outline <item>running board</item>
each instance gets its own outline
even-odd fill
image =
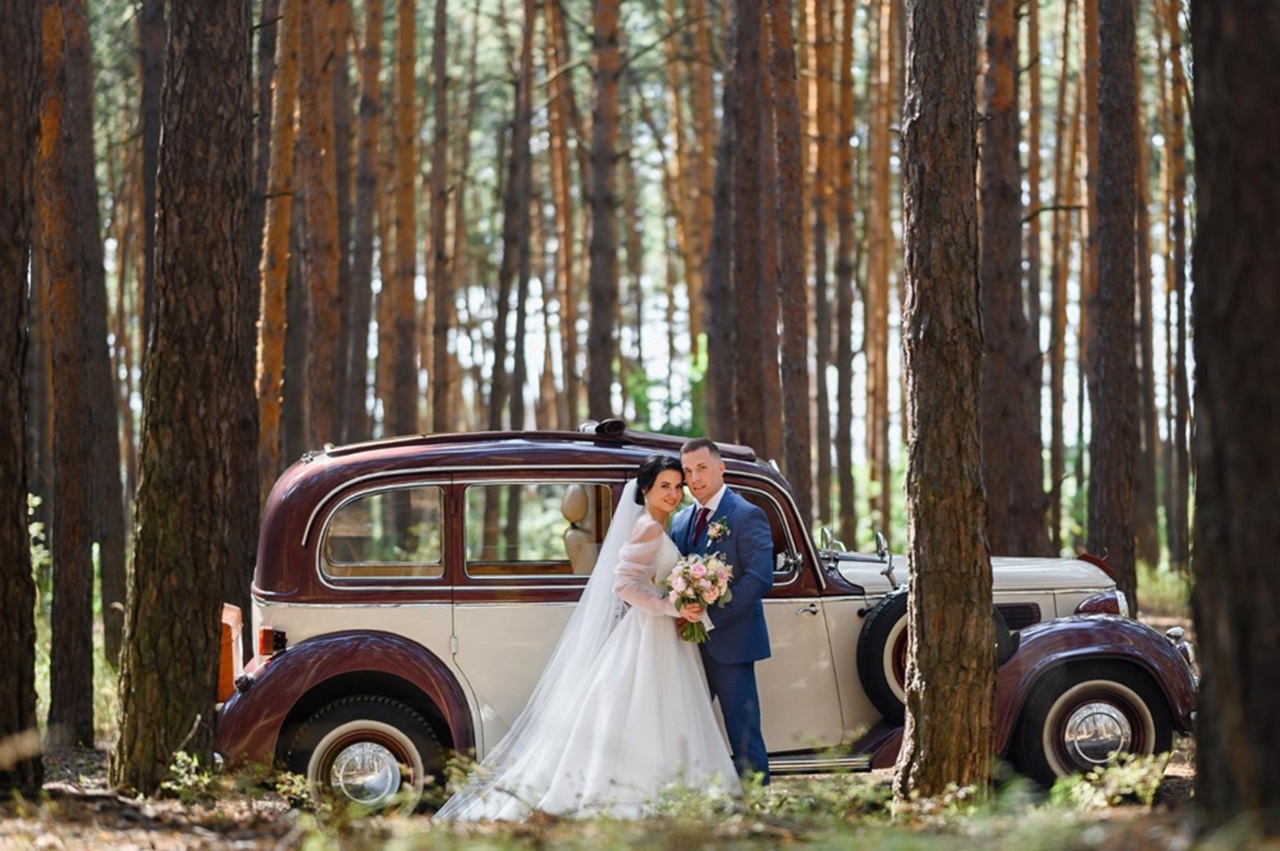
[[[769,758],[769,771],[774,774],[802,774],[844,771],[867,771],[871,769],[872,757],[866,754],[830,756],[815,753],[805,754],[781,755]]]

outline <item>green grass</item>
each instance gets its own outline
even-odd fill
[[[1189,578],[1162,566],[1153,566],[1140,562],[1137,569],[1137,583],[1140,609],[1144,616],[1191,618],[1190,605],[1191,583]]]

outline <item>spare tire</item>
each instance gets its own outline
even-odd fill
[[[856,656],[859,678],[870,701],[889,723],[903,724],[905,716],[905,674],[907,655],[907,590],[903,588],[884,597],[868,613],[859,637]],[[1011,633],[999,610],[993,607],[993,621],[997,667],[1005,663],[1017,651],[1020,636]]]

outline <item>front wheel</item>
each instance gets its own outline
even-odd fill
[[[1047,788],[1059,778],[1112,764],[1120,754],[1151,755],[1170,751],[1172,743],[1172,724],[1164,695],[1145,673],[1122,665],[1094,664],[1068,667],[1049,672],[1036,683],[1026,700],[1011,747],[1012,760],[1022,771]]]
[[[295,734],[285,760],[290,771],[304,775],[315,800],[329,799],[379,810],[398,800],[410,809],[416,806],[433,774],[438,778],[443,759],[442,750],[432,728],[417,711],[402,702],[382,697],[365,695],[343,698],[328,704],[311,716]]]

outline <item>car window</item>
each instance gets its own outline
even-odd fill
[[[545,482],[527,481],[523,482],[473,484],[466,488],[465,506],[466,572],[472,577],[553,576],[585,575],[590,573],[612,516],[613,496],[610,486],[600,483],[573,481]]]
[[[774,498],[762,491],[735,484],[735,489],[749,502],[762,509],[769,521],[773,546],[773,557],[775,578],[794,573],[795,565],[779,559],[779,555],[790,554],[793,550],[781,508]]]
[[[438,578],[443,576],[442,529],[443,490],[435,485],[364,494],[346,503],[337,511],[327,527],[322,548],[322,569],[328,577],[337,579]]]

